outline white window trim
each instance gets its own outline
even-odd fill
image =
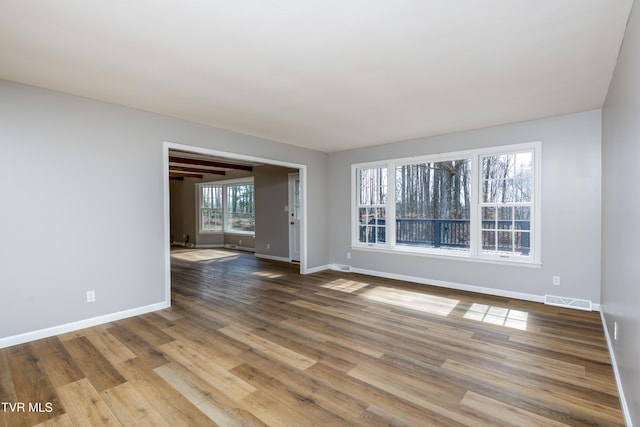
[[[227,204],[227,194],[226,187],[230,185],[244,185],[249,184],[254,185],[254,192],[255,190],[254,177],[243,177],[234,179],[203,182],[197,183],[196,188],[196,210],[198,229],[198,234],[205,234],[209,235],[214,234],[242,235],[251,236],[255,236],[255,231],[226,230],[226,220],[227,212],[226,208]],[[223,187],[222,194],[222,230],[202,230],[202,221],[200,212],[202,201],[202,192],[201,187],[204,185],[215,185]]]
[[[541,267],[541,198],[541,167],[542,145],[541,141],[492,147],[470,150],[360,163],[351,165],[351,248],[355,250],[373,251],[397,254],[431,257],[445,259],[456,259],[505,265],[517,265],[535,267]],[[387,225],[385,243],[359,243],[359,220],[357,212],[358,205],[357,198],[359,193],[358,182],[358,169],[387,167],[387,189],[395,189],[395,168],[399,165],[457,160],[462,158],[471,158],[471,190],[470,222],[473,231],[470,236],[470,251],[445,250],[430,248],[417,248],[395,245],[395,191],[387,191],[386,221]],[[522,257],[514,255],[483,253],[480,246],[482,239],[482,220],[480,216],[481,169],[480,160],[482,156],[497,154],[511,154],[524,151],[533,151],[534,187],[532,218],[530,229],[530,238],[531,252],[529,257]]]
[[[223,228],[219,230],[203,230],[202,225],[202,215],[201,211],[202,207],[202,187],[206,185],[220,185],[215,181],[213,182],[207,182],[197,183],[195,188],[196,192],[196,221],[198,228],[198,234],[204,234],[208,235],[217,234],[224,234],[224,222],[223,224]],[[224,189],[222,192],[222,201],[223,205],[221,214],[224,218]]]

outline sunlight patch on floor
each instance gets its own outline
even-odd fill
[[[192,262],[201,262],[232,258],[234,259],[238,257],[238,254],[230,251],[207,249],[197,249],[193,250],[180,250],[171,253],[171,258]]]
[[[527,328],[528,313],[527,312],[489,305],[474,303],[464,315],[465,319],[477,321],[521,330],[526,330]]]
[[[250,274],[254,275],[267,278],[279,278],[285,276],[285,274],[281,273],[277,273],[270,271],[257,271]]]
[[[374,288],[366,291],[361,296],[370,300],[402,307],[437,315],[446,316],[457,306],[459,300],[417,292],[391,288],[382,286],[378,286]]]
[[[365,282],[361,282],[357,281],[342,279],[337,279],[327,283],[320,286],[323,288],[325,288],[339,291],[347,293],[352,293],[363,288],[367,287],[369,284]]]

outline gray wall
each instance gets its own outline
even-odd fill
[[[256,216],[256,254],[284,258],[289,258],[289,222],[288,213],[284,211],[284,206],[288,206],[288,174],[298,170],[268,165],[254,168]],[[266,249],[269,243],[270,248]]]
[[[639,164],[640,155],[640,9],[635,3],[630,16],[622,48],[603,110],[603,201],[602,308],[609,334],[613,338],[614,321],[618,324],[618,340],[611,343],[618,367],[625,397],[634,426],[640,424],[640,317],[640,266],[638,246],[640,239],[640,198],[637,193],[640,186]]]
[[[329,223],[331,227],[330,256],[332,263],[343,264],[362,269],[487,288],[493,291],[523,293],[538,296],[548,294],[588,299],[598,304],[600,300],[600,265],[601,177],[600,172],[601,150],[601,111],[583,113],[520,123],[335,153],[329,154]],[[542,141],[542,227],[541,268],[494,264],[398,254],[378,253],[350,248],[350,216],[351,196],[349,183],[352,163],[381,160],[528,142]],[[552,286],[552,275],[561,276],[561,286]],[[351,252],[352,258],[347,260],[346,253]]]
[[[110,104],[0,80],[0,204],[0,261],[0,290],[2,294],[2,308],[0,312],[0,339],[21,334],[159,303],[165,300],[164,276],[165,272],[163,145],[164,141],[306,165],[308,173],[309,222],[318,225],[309,228],[308,268],[318,267],[328,264],[326,179],[327,154]],[[89,304],[85,300],[86,290],[96,290],[97,301]]]
[[[185,178],[181,181],[175,180],[170,180],[170,231],[174,242],[179,243],[185,243],[184,235],[189,236],[189,243],[196,243],[197,233],[197,229],[195,213],[195,194],[194,183],[199,181],[193,178]]]

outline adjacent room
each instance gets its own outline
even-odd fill
[[[636,164],[640,154],[640,12],[633,0],[431,1],[174,2],[8,1],[0,2],[0,231],[0,289],[0,426],[70,425],[390,425],[397,426],[510,425],[631,426],[640,424],[640,291],[635,243],[640,232]]]

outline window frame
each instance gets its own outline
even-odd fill
[[[198,183],[197,190],[198,198],[197,196],[198,227],[199,233],[204,234],[215,234],[224,232],[224,187],[214,182],[208,183]],[[203,194],[203,188],[220,188],[220,208],[207,208],[203,207],[203,203],[204,199]],[[219,229],[204,229],[203,224],[203,210],[220,210],[220,215],[221,225]]]
[[[232,234],[255,234],[255,187],[253,182],[238,182],[236,183],[225,184],[223,187],[223,229],[225,233]],[[231,202],[230,189],[233,187],[245,187],[247,186],[252,186],[253,196],[252,200],[253,204],[251,209],[253,216],[253,230],[240,230],[232,228],[232,223],[234,219],[234,216],[240,212],[231,212]]]
[[[451,259],[459,259],[473,261],[504,264],[513,264],[537,267],[541,266],[541,165],[542,145],[541,141],[499,146],[470,150],[351,164],[351,249],[373,251]],[[414,247],[396,244],[396,166],[412,164],[441,162],[466,159],[471,158],[470,233],[470,250],[459,251],[448,249],[425,247]],[[514,154],[528,151],[532,153],[533,193],[530,204],[530,228],[529,232],[530,246],[529,256],[483,251],[482,246],[482,160],[483,156]],[[387,198],[385,206],[386,218],[386,235],[384,243],[359,242],[359,191],[359,170],[382,167],[387,168]]]
[[[390,232],[389,228],[390,224],[388,216],[389,190],[391,186],[389,183],[389,168],[384,163],[379,165],[375,165],[371,167],[361,168],[369,170],[374,169],[386,169],[386,182],[387,190],[385,195],[386,201],[383,203],[375,203],[367,204],[361,202],[361,188],[356,184],[357,190],[355,201],[356,207],[353,213],[356,217],[358,232],[358,237],[361,225],[360,222],[360,209],[371,209],[376,210],[381,209],[385,209],[385,222],[384,227],[379,226],[377,214],[374,218],[377,222],[372,225],[365,225],[365,234],[367,234],[366,228],[372,227],[375,231],[377,237],[379,228],[385,228],[385,242],[359,242],[359,238],[357,238],[359,243],[365,244],[370,247],[376,246],[381,247],[387,247],[387,242],[386,235]],[[361,181],[357,178],[358,183]]]
[[[242,178],[226,180],[203,182],[196,184],[196,198],[198,221],[198,234],[227,234],[250,235],[255,235],[255,229],[252,231],[234,230],[227,227],[229,213],[228,212],[228,187],[243,185],[254,185],[253,211],[255,216],[255,186],[253,177],[246,178]],[[222,228],[219,230],[202,230],[202,216],[201,212],[202,206],[202,188],[209,185],[221,187],[222,189],[222,205],[221,214]]]

